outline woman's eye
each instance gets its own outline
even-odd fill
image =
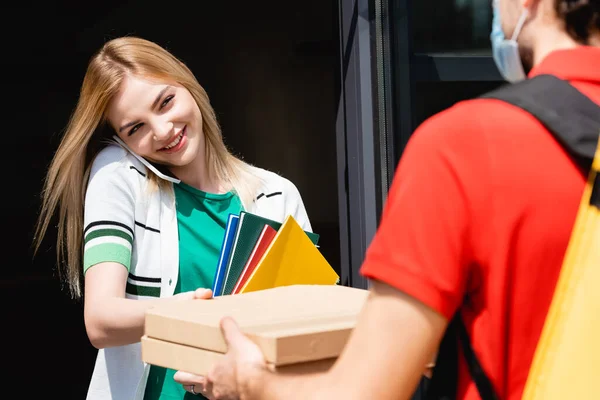
[[[165,99],[161,104],[160,109],[161,109],[168,105],[170,102],[174,97],[174,95],[171,95],[166,98]]]
[[[143,124],[139,123],[141,124],[138,124],[134,126],[133,127],[129,132],[128,135],[130,136],[138,130]]]

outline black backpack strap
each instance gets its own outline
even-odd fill
[[[426,400],[455,400],[458,386],[458,345],[460,341],[462,352],[467,364],[471,378],[475,384],[482,400],[498,400],[498,397],[494,390],[493,385],[483,369],[472,347],[468,333],[459,313],[458,312],[450,322],[440,345],[436,363],[430,383],[427,389]]]
[[[470,374],[477,388],[482,400],[498,400],[496,393],[490,380],[483,369],[472,347],[468,333],[464,324],[460,318],[457,318],[456,327],[457,331]]]
[[[594,205],[595,207],[600,208],[600,173],[597,173],[596,175],[594,184],[592,188],[592,192],[590,196],[590,204]]]
[[[501,100],[514,105],[530,113],[544,125],[564,147],[578,165],[585,171],[589,171],[594,155],[600,133],[600,107],[568,82],[551,75],[541,75],[515,84],[507,84],[480,97]]]
[[[438,349],[436,364],[433,370],[431,380],[427,386],[426,395],[419,398],[413,398],[413,400],[454,400],[456,396],[458,380],[458,342],[456,326],[457,320],[461,317],[455,316],[449,323]]]

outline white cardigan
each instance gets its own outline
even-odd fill
[[[143,300],[148,298],[173,296],[179,269],[178,244],[178,228],[174,196],[166,191],[152,190],[148,187],[147,170],[154,167],[115,143],[100,151],[93,163],[85,198],[84,226],[86,239],[84,254],[84,268],[88,268],[103,259],[108,254],[128,265],[129,273],[126,298]],[[149,367],[141,361],[141,347],[139,343],[99,350],[86,400],[122,400],[143,399]],[[282,223],[291,214],[305,231],[313,231],[300,195],[294,184],[279,175],[256,167],[256,172],[265,182],[252,204],[247,211]]]

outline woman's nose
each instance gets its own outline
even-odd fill
[[[156,141],[161,141],[168,140],[172,135],[173,128],[173,124],[169,122],[163,122],[159,121],[154,123],[152,127],[153,131],[153,136]]]

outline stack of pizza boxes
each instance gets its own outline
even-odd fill
[[[312,373],[327,370],[341,353],[353,329],[368,294],[367,290],[337,285],[292,285],[228,296],[221,296],[208,300],[194,300],[174,302],[149,309],[146,314],[144,335],[142,339],[142,360],[149,364],[202,375],[206,375],[211,368],[228,350],[220,328],[220,322],[223,317],[232,317],[248,337],[260,347],[270,368],[279,372],[295,374]]]

